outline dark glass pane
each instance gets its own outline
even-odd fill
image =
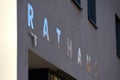
[[[81,9],[80,4],[81,6],[81,0],[73,0],[74,2],[77,6],[77,7]]]
[[[79,5],[80,5],[80,0],[75,0]]]
[[[93,23],[96,24],[96,0],[88,0],[88,17],[91,21],[92,20]]]
[[[116,43],[117,47],[116,45],[117,49],[117,55],[120,59],[120,20],[117,16],[116,19]]]

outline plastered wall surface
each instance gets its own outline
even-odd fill
[[[0,0],[0,80],[17,80],[17,1],[15,0]]]

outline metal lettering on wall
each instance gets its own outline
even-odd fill
[[[28,3],[28,28],[31,28],[33,31],[35,29],[33,21],[34,17],[34,10],[31,4]],[[49,25],[48,27],[49,22],[47,18],[45,16],[43,20],[44,21],[43,24],[43,33],[42,37],[48,41],[49,43],[51,39],[50,40],[49,31]],[[73,57],[72,49],[73,47],[72,48],[73,43],[72,40],[68,37],[67,36],[66,42],[67,44],[66,45],[67,51],[66,49],[67,54],[71,60]],[[90,55],[86,54],[83,54],[86,55],[86,63],[85,61],[86,65],[86,70],[87,72],[91,72],[91,70],[92,64],[91,66],[92,61],[92,57]],[[57,38],[56,36],[57,40],[56,38],[57,42],[56,40],[57,44],[56,42],[58,48],[61,48],[60,44],[61,42],[62,31],[61,31],[60,27],[56,27],[56,32]],[[75,62],[82,67],[83,63],[82,56],[83,56],[81,49],[82,48],[78,48],[78,54],[77,52],[78,56],[76,58],[77,61]],[[36,48],[38,46],[37,41],[38,37],[32,32],[29,34],[32,36],[33,42],[33,44]],[[96,60],[94,62],[93,60],[95,71],[97,69],[98,63]],[[97,78],[98,77],[98,73],[96,71],[95,73],[95,77]]]
[[[28,26],[32,28],[33,30],[34,28],[33,22],[34,14],[33,7],[28,3]]]

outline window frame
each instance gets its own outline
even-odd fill
[[[94,29],[98,29],[98,27],[96,25],[97,21],[96,20],[96,0],[87,0],[88,10],[88,19],[91,24],[96,28]],[[93,3],[93,1],[94,1],[94,2]]]
[[[72,0],[80,10],[82,9],[81,6],[81,0],[79,0],[79,3],[78,0]]]

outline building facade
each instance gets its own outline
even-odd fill
[[[17,49],[15,48],[17,56],[13,58],[18,62],[14,62],[16,66],[14,75],[14,79],[21,80],[89,80],[119,80],[120,78],[119,73],[120,75],[120,66],[119,39],[120,29],[119,31],[120,23],[120,11],[119,0],[17,0],[16,4],[17,6],[16,13],[17,21],[16,19],[17,27],[16,31],[17,37],[15,38],[16,42],[10,41],[16,43]],[[3,77],[4,80],[8,80],[6,79]]]

